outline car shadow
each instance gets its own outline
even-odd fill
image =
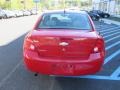
[[[8,75],[13,68],[20,62],[21,62],[23,58],[22,53],[23,51],[22,47],[24,38],[26,34],[25,34],[21,36],[8,44],[3,46],[0,46],[0,81],[7,75]]]

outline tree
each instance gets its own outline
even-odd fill
[[[29,9],[33,8],[35,5],[33,1],[33,0],[0,0],[0,7],[8,9],[25,9],[23,8]],[[22,3],[20,2],[22,1]]]

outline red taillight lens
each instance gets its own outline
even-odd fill
[[[31,38],[29,37],[28,36],[25,40],[24,45],[24,49],[33,50],[35,50],[35,47]]]
[[[104,51],[104,41],[102,39],[98,39],[93,49],[94,54],[95,53],[102,52]]]
[[[93,51],[95,52],[99,52],[99,48],[97,47],[98,46],[94,47]]]

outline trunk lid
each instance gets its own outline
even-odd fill
[[[89,56],[92,50],[95,45],[95,43],[97,39],[97,37],[94,31],[92,32],[88,31],[68,30],[42,30],[38,31],[33,31],[32,33],[32,37],[34,44],[36,47],[39,54],[39,56],[47,58],[47,57],[51,58],[55,58],[56,60],[56,58],[69,59],[87,59]]]

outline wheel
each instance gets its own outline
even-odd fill
[[[95,22],[96,19],[97,18],[93,16],[92,18]]]
[[[16,13],[15,16],[16,19],[18,17]]]
[[[8,18],[6,14],[4,17],[4,19],[7,19]]]
[[[110,16],[108,15],[104,15],[104,18],[108,18]]]
[[[96,17],[96,21],[99,21],[100,18]]]

